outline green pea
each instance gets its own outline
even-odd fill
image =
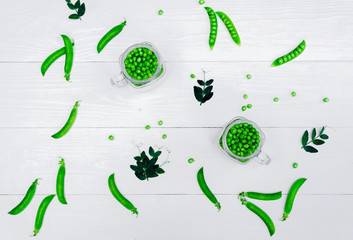
[[[298,167],[298,163],[293,163],[293,168],[297,168]]]
[[[273,100],[274,102],[278,102],[279,100],[278,96],[277,98],[276,96]]]
[[[190,75],[191,78],[195,78],[195,75],[193,74]]]
[[[251,79],[253,77],[249,74],[246,75],[247,79]]]
[[[151,126],[150,125],[146,125],[145,128],[147,130],[151,129]]]
[[[296,92],[293,91],[291,94],[294,98],[296,96]]]
[[[112,135],[110,135],[109,138],[109,140],[113,141],[114,140],[114,136]]]
[[[199,0],[199,4],[202,5],[205,3],[205,0]]]
[[[246,110],[246,106],[242,106],[242,111],[245,111]]]
[[[188,160],[188,164],[189,162],[190,164],[194,162],[195,160],[193,158],[189,158]]]
[[[247,93],[246,95],[245,93],[243,96],[244,99],[247,99],[248,97]]]
[[[163,121],[161,119],[158,123],[158,125],[161,125],[159,126],[163,125]]]
[[[252,108],[252,104],[248,104],[247,107],[247,108],[251,109]]]
[[[163,13],[163,10],[159,10],[158,13],[159,15],[163,15],[164,11]]]
[[[166,139],[167,137],[166,133],[165,135],[164,133],[162,136],[162,139]]]
[[[328,99],[327,97],[323,99],[323,102],[329,102],[329,97]]]

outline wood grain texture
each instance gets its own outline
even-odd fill
[[[350,182],[353,165],[349,150],[351,142],[347,140],[347,136],[353,135],[353,129],[327,129],[327,134],[331,137],[326,144],[318,147],[320,153],[314,154],[307,153],[299,147],[304,129],[292,128],[263,128],[267,138],[263,150],[273,159],[269,166],[263,166],[251,161],[247,166],[238,165],[224,155],[216,145],[221,129],[202,128],[198,129],[180,128],[176,129],[156,127],[150,130],[140,129],[113,128],[87,129],[73,128],[66,136],[58,140],[49,137],[55,129],[0,129],[0,136],[7,140],[1,145],[5,149],[11,149],[11,151],[0,151],[0,160],[0,194],[9,194],[24,193],[28,185],[36,178],[43,178],[38,189],[38,193],[49,194],[54,187],[58,166],[59,155],[65,159],[67,171],[66,184],[66,190],[68,194],[108,194],[107,179],[111,173],[116,172],[116,181],[121,191],[130,194],[201,194],[196,178],[196,174],[200,167],[204,166],[206,180],[213,191],[218,194],[237,194],[243,191],[277,191],[282,190],[286,193],[295,179],[305,176],[309,179],[303,188],[302,193],[311,194],[353,194],[353,188]],[[165,174],[149,181],[140,182],[128,165],[136,163],[132,158],[138,154],[137,146],[143,142],[141,149],[147,150],[150,145],[165,146],[170,150],[170,163],[165,165]],[[298,162],[299,166],[296,170],[292,168],[293,162]],[[195,163],[190,164],[186,161],[191,157],[195,159]],[[116,137],[114,141],[107,140],[110,134]],[[166,157],[165,151],[160,160],[162,163]],[[169,136],[164,140],[160,137],[165,133]],[[156,126],[157,122],[150,124]]]
[[[59,128],[64,124],[75,101],[82,100],[76,124],[77,127],[142,127],[151,122],[163,119],[168,127],[221,127],[238,114],[253,120],[263,127],[311,127],[325,125],[336,127],[352,127],[351,123],[353,102],[353,85],[352,81],[353,71],[353,63],[302,63],[294,62],[276,70],[269,69],[267,63],[255,63],[237,62],[221,63],[217,62],[179,63],[167,63],[167,74],[157,87],[144,90],[136,90],[129,86],[119,88],[112,85],[111,78],[120,71],[116,63],[74,63],[71,83],[66,82],[63,76],[63,63],[54,63],[44,78],[40,74],[40,63],[16,63],[0,64],[0,70],[6,77],[0,83],[0,111],[5,114],[0,118],[0,127],[50,127]],[[214,97],[201,107],[193,95],[193,87],[198,79],[203,79],[201,68],[212,71],[207,74],[207,78],[214,78]],[[252,109],[242,112],[240,107],[249,103],[253,105]],[[324,96],[332,100],[328,103],[323,103]],[[246,79],[247,72],[253,75],[251,80]],[[242,99],[245,92],[250,97],[246,100]],[[273,97],[279,97],[279,103],[273,102]],[[297,91],[297,97],[293,98],[290,93]],[[196,79],[189,78],[191,73],[196,74]]]
[[[113,240],[119,238],[128,240],[133,239],[144,239],[148,240],[157,239],[205,239],[209,240],[220,239],[244,239],[248,240],[259,239],[284,239],[288,240],[303,239],[321,239],[325,240],[338,239],[343,239],[353,234],[351,222],[341,216],[353,214],[353,206],[347,203],[353,201],[353,196],[309,196],[298,194],[292,213],[286,222],[278,221],[282,214],[285,199],[272,202],[255,202],[271,216],[276,227],[276,234],[271,238],[263,222],[254,214],[248,210],[233,196],[217,196],[222,204],[222,209],[218,214],[216,209],[205,196],[180,196],[176,195],[164,196],[127,196],[138,207],[139,213],[138,219],[124,208],[110,195],[93,196],[89,195],[77,196],[70,196],[70,201],[68,205],[63,207],[55,198],[47,211],[41,232],[37,235],[37,240],[46,239],[61,240],[83,238],[88,240],[99,239]],[[8,239],[33,239],[29,236],[33,228],[35,213],[40,201],[45,196],[35,196],[33,203],[20,216],[11,216],[6,214],[7,209],[11,208],[14,202],[20,201],[21,196],[0,196],[0,202],[2,209],[0,216],[0,221],[6,224],[1,233]]]
[[[261,0],[239,1],[228,0],[220,1],[210,1],[200,7],[197,0],[169,1],[152,0],[148,1],[133,0],[128,1],[105,0],[101,1],[85,0],[87,11],[82,21],[73,21],[66,18],[71,14],[64,1],[56,1],[49,4],[43,0],[36,0],[31,2],[15,1],[8,1],[0,10],[0,29],[2,33],[0,37],[0,61],[40,61],[57,49],[63,46],[60,34],[66,34],[75,40],[75,61],[115,61],[122,52],[130,45],[145,41],[150,41],[158,47],[167,61],[265,61],[270,64],[274,59],[290,51],[304,39],[307,41],[307,49],[303,55],[294,61],[352,61],[353,21],[351,14],[353,7],[353,2],[345,0],[326,0],[322,1],[290,0],[283,1],[279,0],[265,1]],[[218,38],[214,49],[211,53],[208,47],[209,21],[203,6],[209,6],[218,11],[225,11],[234,22],[242,41],[242,48],[234,44],[224,26],[220,23]],[[98,55],[96,51],[96,46],[99,40],[109,29],[123,21],[124,16],[127,20],[127,28]],[[163,17],[156,14],[160,8],[164,10]]]

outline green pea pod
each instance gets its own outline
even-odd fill
[[[112,194],[119,203],[123,205],[126,209],[130,210],[133,214],[136,214],[136,218],[138,216],[138,212],[136,207],[127,199],[121,194],[116,185],[114,175],[115,175],[114,173],[110,175],[108,179],[108,185],[110,190]]]
[[[125,21],[120,24],[114,27],[103,36],[99,42],[97,46],[97,52],[100,53],[107,44],[115,37],[121,32],[126,24],[126,21]]]
[[[287,54],[282,56],[278,58],[273,62],[271,66],[274,67],[279,66],[288,62],[296,58],[297,57],[305,50],[306,44],[305,40],[303,40],[296,48]]]
[[[45,59],[41,66],[41,72],[43,76],[44,76],[46,72],[49,68],[55,61],[66,53],[65,47],[59,49],[53,53]],[[72,46],[74,46],[74,42],[72,42]]]
[[[34,227],[33,236],[36,236],[39,232],[42,226],[45,214],[48,207],[51,202],[55,196],[55,194],[47,196],[43,199],[38,209],[37,213]]]
[[[298,179],[294,182],[289,191],[286,201],[284,209],[284,212],[282,217],[282,221],[285,221],[288,217],[291,211],[293,206],[294,200],[299,189],[304,183],[307,179],[305,178],[302,178]]]
[[[221,206],[214,194],[211,191],[207,185],[206,181],[205,180],[203,171],[203,167],[201,167],[197,174],[197,180],[200,187],[202,191],[211,202],[217,207],[217,208],[219,212],[221,210]]]
[[[67,121],[60,131],[53,135],[52,136],[53,138],[58,139],[64,136],[71,128],[75,121],[77,114],[77,110],[79,106],[79,102],[81,101],[77,101],[74,106]]]
[[[11,215],[16,215],[20,213],[26,209],[26,208],[30,203],[34,196],[36,191],[36,186],[37,188],[39,178],[37,179],[35,179],[35,180],[31,185],[27,191],[26,194],[20,203],[14,208],[9,212],[7,213]]]
[[[237,45],[241,46],[241,41],[238,33],[233,23],[229,17],[224,13],[219,11],[216,12],[216,13],[220,18],[226,27],[230,35],[233,40]]]
[[[251,211],[261,218],[262,221],[264,222],[268,229],[270,236],[272,236],[275,232],[275,227],[273,222],[271,218],[260,208],[259,207],[243,198],[240,199],[243,205],[244,205]]]
[[[64,159],[62,157],[61,160],[59,162],[60,167],[59,168],[57,176],[56,185],[56,191],[58,198],[59,202],[63,204],[67,204],[66,197],[65,199],[64,186],[65,176],[66,172]]]
[[[238,198],[242,198],[247,197],[253,199],[265,201],[269,201],[276,200],[280,199],[282,196],[282,191],[278,192],[272,193],[267,193],[249,192],[243,192],[239,194]]]
[[[67,81],[69,81],[73,63],[73,46],[71,41],[70,38],[65,35],[61,35],[61,36],[63,39],[65,46],[65,54],[66,52],[65,64],[64,68],[65,74],[64,78],[65,77]]]
[[[209,46],[211,50],[212,50],[214,46],[216,41],[217,35],[218,26],[217,17],[215,13],[212,8],[208,7],[205,7],[205,9],[207,12],[209,17],[210,23],[210,27],[209,42]]]

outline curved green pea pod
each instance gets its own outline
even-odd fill
[[[210,189],[209,188],[205,180],[203,171],[203,167],[201,167],[198,172],[197,175],[197,180],[200,187],[202,191],[209,200],[215,205],[219,212],[221,210],[221,206],[217,199]]]
[[[97,46],[97,52],[100,53],[108,43],[122,31],[126,24],[126,19],[125,21],[118,25],[114,27],[103,36],[99,42]]]
[[[304,183],[307,179],[305,178],[302,178],[298,179],[294,182],[289,191],[286,201],[284,209],[284,212],[282,217],[282,221],[285,221],[288,217],[291,211],[293,206],[294,200],[299,189]]]
[[[65,35],[61,35],[61,36],[63,39],[65,46],[65,54],[66,52],[65,64],[64,68],[65,74],[64,78],[65,77],[67,81],[69,81],[73,63],[73,47],[72,42],[69,37],[68,37]]]
[[[282,56],[278,58],[273,62],[271,66],[274,67],[282,65],[296,58],[297,57],[305,50],[306,44],[305,40],[304,39],[296,48],[287,54]]]
[[[38,209],[37,213],[34,227],[33,236],[36,236],[39,232],[42,226],[45,214],[48,207],[51,202],[55,196],[55,194],[47,196],[43,199]]]
[[[204,7],[208,14],[210,22],[210,27],[209,42],[209,46],[211,50],[212,50],[215,44],[217,36],[218,26],[217,17],[215,13],[212,8],[208,7]]]
[[[268,229],[270,236],[272,236],[275,232],[275,227],[273,222],[271,218],[260,208],[259,207],[243,198],[240,199],[243,205],[244,205],[251,211],[261,218],[262,221],[264,222]]]
[[[59,202],[63,204],[67,204],[67,202],[65,196],[64,185],[66,170],[65,166],[65,162],[63,158],[60,158],[59,165],[60,165],[57,176],[56,185],[56,191],[58,198]]]
[[[136,218],[138,216],[138,212],[136,207],[127,199],[121,194],[116,185],[115,180],[114,173],[110,175],[108,179],[108,185],[110,190],[112,194],[119,203],[123,205],[126,209],[130,210],[133,214],[136,214]]]
[[[43,76],[44,76],[46,72],[49,68],[55,61],[66,53],[65,47],[59,49],[47,57],[44,61],[41,66],[41,72]],[[74,42],[72,42],[72,46],[74,46]]]
[[[35,179],[35,180],[31,185],[27,191],[25,196],[19,204],[9,212],[7,213],[11,215],[16,215],[20,213],[26,209],[26,208],[30,203],[34,196],[36,191],[36,186],[37,188],[39,178],[37,179]]]
[[[230,35],[233,40],[237,45],[241,46],[241,41],[238,33],[232,21],[225,13],[218,11],[216,13],[220,18],[226,27]]]
[[[77,110],[79,106],[79,102],[81,101],[77,101],[74,106],[67,121],[60,131],[59,130],[56,134],[52,135],[53,138],[58,139],[64,136],[71,128],[75,121],[77,114]]]
[[[267,193],[249,192],[243,192],[239,194],[238,198],[244,197],[248,197],[249,198],[258,200],[267,201],[277,200],[281,198],[282,196],[282,191],[278,192],[272,193]]]

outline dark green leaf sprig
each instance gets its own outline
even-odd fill
[[[311,135],[311,139],[309,142],[309,132],[306,130],[303,135],[302,138],[302,148],[307,152],[313,153],[317,153],[319,151],[314,147],[307,144],[313,143],[315,145],[321,145],[325,143],[324,139],[325,140],[329,139],[329,136],[325,134],[324,133],[325,127],[322,127],[318,135],[316,129],[317,128],[313,128]]]
[[[70,9],[75,11],[77,13],[72,14],[67,18],[72,19],[78,19],[82,20],[81,18],[85,13],[86,8],[85,7],[85,3],[80,4],[80,0],[77,0],[75,4],[71,3],[71,0],[66,0],[67,4],[67,5]]]
[[[137,161],[136,162],[137,165],[130,165],[130,167],[135,173],[136,177],[140,179],[141,180],[147,180],[150,178],[158,177],[160,173],[161,174],[165,173],[165,171],[160,167],[169,161],[166,160],[162,165],[156,164],[158,160],[158,159],[162,152],[158,149],[156,152],[152,147],[149,147],[149,151],[148,152],[151,157],[150,159],[145,152],[146,151],[141,151],[140,156],[136,156],[133,158]]]
[[[212,92],[213,88],[212,84],[214,80],[212,79],[210,79],[206,81],[205,76],[206,73],[203,69],[204,76],[204,80],[197,80],[197,83],[202,87],[194,86],[194,95],[197,101],[200,102],[200,105],[211,99],[214,93]]]

